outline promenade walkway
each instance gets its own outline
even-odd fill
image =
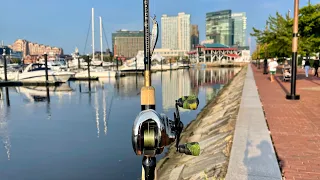
[[[253,65],[251,65],[254,73],[255,80],[261,100],[275,149],[277,153],[285,180],[307,180],[320,179],[320,78],[314,76],[310,74],[309,78],[305,78],[302,70],[298,70],[297,81],[297,94],[301,95],[301,100],[295,101],[286,100],[285,95],[290,92],[290,82],[282,82],[280,72],[276,76],[276,81],[271,83],[269,79],[269,75],[263,75],[263,69],[258,69]]]
[[[282,179],[279,167],[266,122],[255,81],[251,66],[249,64],[244,85],[241,100],[240,108],[238,114],[234,136],[229,163],[226,179],[229,180],[280,180]]]

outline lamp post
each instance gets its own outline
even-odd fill
[[[265,43],[265,48],[264,63],[264,69],[263,74],[267,74],[267,66],[268,64],[267,60],[268,56],[267,52],[268,46],[267,48],[267,43]],[[266,23],[266,32],[268,32],[268,20]]]
[[[291,90],[290,94],[286,95],[286,99],[291,100],[298,100],[300,99],[300,95],[297,95],[296,92],[296,81],[297,63],[297,58],[298,40],[298,24],[299,6],[299,0],[294,0],[294,17],[293,32],[292,51],[292,67],[291,86]]]

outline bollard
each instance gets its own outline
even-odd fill
[[[89,55],[87,55],[87,59],[88,71],[88,78],[89,88],[89,92],[91,92],[91,83],[90,70],[90,66]]]

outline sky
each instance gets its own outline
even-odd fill
[[[103,24],[107,38],[103,40],[104,49],[108,48],[112,49],[111,33],[119,29],[136,30],[143,30],[143,0],[56,0],[51,1],[45,0],[0,0],[1,3],[0,40],[3,40],[5,45],[12,44],[15,40],[20,38],[46,45],[62,47],[65,53],[71,54],[77,46],[81,54],[86,54],[91,52],[91,28],[87,44],[86,40],[91,19],[91,8],[95,8],[95,50],[100,50],[99,35],[99,16],[102,17]],[[291,8],[291,18],[293,14],[293,0],[194,0],[150,0],[150,15],[156,14],[159,25],[161,14],[176,15],[180,12],[191,14],[191,23],[199,25],[200,37],[200,41],[205,39],[205,17],[206,13],[216,11],[230,9],[234,12],[246,12],[247,16],[247,40],[253,27],[264,29],[266,20],[269,15],[273,15],[278,11],[283,14],[288,12]],[[305,6],[309,0],[300,0],[300,6]],[[255,40],[251,38],[251,49],[255,48]],[[320,0],[311,0],[311,3],[320,3]],[[156,47],[161,47],[160,41]]]

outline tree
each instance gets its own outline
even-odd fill
[[[299,22],[300,43],[301,45],[301,52],[304,55],[319,52],[320,50],[320,4],[315,4],[317,5],[309,5],[304,7],[300,9]]]
[[[292,38],[292,21],[291,19],[290,21],[288,17],[284,18],[281,14],[277,12],[275,17],[270,16],[268,19],[266,29],[264,30],[259,30],[255,28],[253,28],[254,33],[251,33],[251,36],[253,36],[257,38],[257,43],[261,44],[260,52],[262,49],[264,54],[265,50],[267,50],[267,52],[268,56],[272,57],[279,56],[287,56],[287,57],[291,55]],[[264,57],[265,55],[260,53],[260,57]]]
[[[257,43],[262,45],[262,47],[265,45],[267,46],[267,53],[269,57],[291,57],[292,53],[292,33],[293,19],[289,18],[289,16],[283,17],[278,11],[275,16],[269,16],[267,23],[267,29],[261,30],[253,28],[253,33],[250,35],[256,37]],[[320,51],[320,4],[314,5],[306,6],[300,9],[299,14],[299,34],[298,53],[304,56],[307,54],[318,52]],[[261,58],[265,56],[261,53],[265,49],[260,47],[260,52],[253,52],[254,57],[252,58],[257,58],[259,54]]]
[[[11,62],[14,63],[20,64],[21,63],[21,59],[17,58],[13,58],[12,57]]]

